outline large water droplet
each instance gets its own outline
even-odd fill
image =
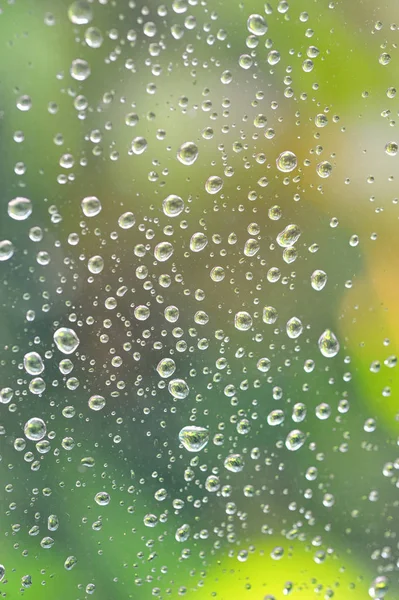
[[[77,335],[73,329],[70,328],[60,327],[54,334],[53,338],[58,350],[65,354],[72,354],[76,350],[79,345],[80,341]]]
[[[165,242],[161,242],[155,246],[154,251],[154,255],[157,260],[161,262],[164,262],[168,260],[173,254],[174,250],[173,245],[169,242],[163,241]]]
[[[203,427],[191,426],[187,426],[182,428],[179,434],[179,439],[185,448],[190,452],[198,452],[202,450],[207,444],[209,440],[209,431]]]
[[[334,333],[330,329],[326,329],[319,339],[318,342],[319,349],[323,356],[330,358],[335,356],[338,354],[340,347],[338,340]]]
[[[188,396],[189,392],[189,387],[186,382],[182,379],[174,379],[169,382],[168,387],[169,392],[174,398],[179,399],[184,399]]]
[[[306,440],[306,434],[299,430],[295,429],[290,432],[287,436],[285,442],[287,449],[291,451],[295,451],[302,447]]]
[[[293,171],[297,166],[297,157],[293,152],[289,151],[283,151],[278,157],[276,161],[277,167],[281,172],[287,173]]]
[[[184,142],[180,147],[177,153],[177,159],[184,165],[189,166],[193,164],[197,160],[198,156],[198,148],[194,142]]]
[[[325,286],[327,282],[327,274],[322,270],[316,270],[312,273],[311,278],[311,285],[313,289],[317,291],[321,291]]]
[[[247,25],[248,31],[252,34],[257,36],[261,36],[265,34],[268,29],[267,24],[263,16],[258,14],[251,14],[247,21]]]
[[[76,0],[69,6],[68,11],[68,16],[70,20],[73,24],[79,25],[83,25],[87,24],[91,21],[93,17],[91,4],[86,0]]]
[[[181,197],[173,194],[172,194],[163,200],[162,208],[165,215],[169,217],[177,217],[183,212],[184,208],[184,202]]]
[[[41,374],[44,370],[44,366],[43,361],[40,355],[36,352],[30,352],[24,355],[24,367],[27,373],[31,375],[37,375]]]
[[[73,79],[77,81],[84,81],[90,76],[91,72],[90,66],[86,60],[80,59],[76,59],[72,61],[70,69],[70,73]]]
[[[34,441],[38,441],[42,439],[46,434],[46,427],[45,423],[42,419],[34,417],[30,419],[25,423],[24,430],[25,436],[30,440]]]
[[[277,241],[280,246],[284,248],[288,248],[292,246],[296,243],[299,238],[301,234],[301,230],[298,226],[294,224],[289,224],[291,225],[286,226],[284,230],[277,235]]]
[[[24,197],[16,197],[8,203],[8,212],[9,216],[15,220],[24,220],[28,218],[32,213],[32,202],[28,199]]]
[[[159,375],[163,378],[168,378],[173,375],[174,371],[175,371],[176,367],[174,360],[170,358],[164,358],[158,363],[157,367],[157,371]]]
[[[86,217],[93,217],[99,214],[102,208],[100,200],[95,196],[89,196],[84,198],[81,202],[82,211]]]
[[[237,329],[241,331],[245,331],[249,330],[252,326],[253,321],[251,316],[248,312],[244,311],[240,311],[235,314],[234,324],[236,328]]]
[[[235,473],[242,471],[245,465],[244,460],[241,454],[231,454],[226,457],[226,458],[224,462],[224,467],[228,470]]]

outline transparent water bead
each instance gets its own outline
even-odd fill
[[[317,291],[321,291],[325,286],[327,282],[327,274],[322,270],[316,270],[312,273],[311,278],[311,285],[313,289]]]
[[[169,382],[168,387],[169,392],[174,398],[179,399],[184,399],[188,396],[189,392],[189,387],[186,382],[182,379],[174,379]]]
[[[306,434],[300,430],[296,429],[290,432],[287,436],[285,442],[287,449],[291,451],[295,451],[302,447],[306,440]]]
[[[14,246],[10,240],[1,240],[0,243],[0,261],[6,261],[13,257],[15,251],[15,247]]]
[[[177,152],[177,158],[181,164],[187,166],[191,166],[197,160],[199,152],[197,145],[193,142],[188,141],[188,142],[183,143],[180,147]]]
[[[224,462],[224,467],[228,470],[235,473],[242,471],[245,465],[242,455],[237,453],[238,454],[231,454],[227,456]]]
[[[193,426],[187,426],[182,428],[179,434],[179,439],[183,446],[190,452],[198,452],[202,450],[208,443],[209,439],[209,431],[203,427]]]
[[[76,350],[80,343],[80,341],[77,335],[73,329],[64,327],[60,327],[62,328],[57,329],[53,336],[54,341],[57,347],[62,353],[67,354],[72,354]]]
[[[234,323],[235,327],[240,331],[245,331],[249,330],[252,326],[253,321],[251,316],[248,312],[244,311],[238,311],[235,316]]]
[[[172,194],[163,200],[162,206],[164,214],[169,217],[177,217],[183,212],[184,208],[184,202],[181,197],[174,194]]]
[[[34,376],[41,374],[44,370],[44,366],[43,361],[40,355],[36,352],[30,352],[24,355],[24,367],[27,373]]]
[[[97,215],[101,212],[102,208],[100,200],[95,196],[89,196],[84,198],[81,202],[82,211],[86,217],[93,217]]]
[[[284,248],[288,248],[294,245],[298,240],[301,234],[300,228],[295,224],[290,224],[285,227],[283,231],[278,234],[277,238],[277,242],[280,246]]]
[[[263,36],[267,32],[268,28],[265,18],[259,14],[251,14],[247,21],[247,25],[248,31],[252,34],[256,36]]]
[[[284,173],[288,173],[293,171],[297,166],[297,157],[293,152],[289,151],[283,151],[278,157],[276,161],[277,168]]]
[[[89,23],[93,18],[92,7],[90,3],[86,0],[76,0],[69,6],[68,11],[68,17],[70,21],[74,24],[79,25],[85,25]]]
[[[90,66],[86,60],[80,59],[76,59],[72,61],[70,69],[70,73],[73,79],[77,81],[84,81],[90,76],[91,72]]]
[[[32,213],[32,202],[28,198],[22,197],[17,197],[13,199],[8,203],[8,213],[11,218],[15,220],[19,220],[19,221],[27,219]]]
[[[340,347],[339,341],[335,335],[330,329],[326,329],[319,338],[318,343],[319,348],[322,355],[328,358],[334,357],[338,354]]]
[[[163,378],[169,378],[174,373],[176,368],[175,361],[171,358],[164,358],[158,363],[157,368],[156,368],[159,375]]]
[[[46,433],[46,424],[41,418],[33,417],[26,422],[24,428],[24,433],[27,438],[32,441],[39,441],[45,437]]]
[[[296,317],[292,317],[287,323],[286,327],[286,331],[289,338],[294,339],[298,338],[302,333],[303,331],[303,325],[300,319]]]

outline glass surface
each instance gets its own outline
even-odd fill
[[[0,8],[1,205],[0,210],[1,349],[0,390],[0,590],[3,598],[72,600],[141,600],[185,597],[189,600],[328,600],[398,599],[399,595],[398,450],[399,231],[398,226],[398,45],[399,3],[395,0],[175,0],[162,2],[135,0],[8,0]]]

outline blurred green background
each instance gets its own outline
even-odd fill
[[[13,398],[0,403],[1,503],[0,563],[6,568],[0,586],[3,597],[114,600],[177,597],[262,600],[266,598],[399,598],[397,362],[399,267],[397,156],[386,153],[386,144],[396,141],[399,3],[392,1],[303,0],[256,2],[177,0],[173,2],[18,0],[3,3],[0,10],[1,195],[0,238],[12,241],[15,255],[1,263],[1,388],[12,388]],[[52,342],[55,329],[70,326],[81,338],[70,375],[60,372],[61,354]],[[186,400],[174,400],[155,368],[165,356],[176,361],[175,378],[185,379],[191,390]],[[187,424],[209,428],[210,442],[199,454],[192,454],[179,445],[178,432]],[[29,350],[39,352],[45,362],[43,394],[33,394],[22,359]],[[46,420],[48,446],[26,440],[26,448],[17,449],[26,421],[33,416]],[[11,219],[7,213],[8,202],[19,195],[32,200],[33,214],[26,220]],[[340,339],[340,353],[331,359],[323,357],[316,342],[327,327]],[[290,223],[302,230],[294,249],[284,255],[276,237]],[[184,199],[185,211],[175,219],[164,214],[161,203],[171,193]],[[198,160],[190,167],[175,159],[180,146],[189,140],[198,146]],[[290,174],[277,170],[276,159],[286,149],[296,154],[299,166]],[[101,214],[89,219],[82,213],[81,199],[96,195],[102,203]],[[305,444],[293,453],[284,445],[288,432],[298,428],[307,435]],[[224,459],[232,453],[242,454],[246,467],[238,474],[224,469]],[[262,35],[253,35],[246,24],[251,13],[261,15],[269,27]],[[166,263],[155,260],[154,247],[165,240],[174,246],[174,254]],[[81,82],[70,74],[75,59],[87,60],[91,74]],[[236,330],[233,319],[238,310],[250,313],[254,323],[249,331]],[[327,272],[328,282],[321,292],[311,288],[311,275],[317,268]],[[305,329],[297,340],[286,335],[286,322],[299,317]],[[201,252],[192,252],[189,240],[201,231],[209,242]],[[214,174],[224,181],[218,194],[208,194],[204,183]],[[95,276],[87,270],[89,257],[101,255],[105,268]],[[105,396],[106,408],[95,413],[87,405],[93,393]],[[129,230],[118,226],[119,215],[133,211],[136,224]],[[263,322],[264,306],[275,306],[279,317],[273,325]],[[298,403],[306,405],[306,417],[298,424],[290,416]],[[164,319],[167,306],[177,306],[181,314],[176,324]],[[144,304],[151,310],[148,321],[136,319],[133,308]],[[285,420],[276,427],[267,422],[273,410],[284,410]],[[181,544],[174,534],[184,523],[190,526],[190,537]],[[110,505],[100,507],[93,498],[103,490],[110,494]],[[318,166],[324,160],[333,166],[329,178],[319,177]],[[144,153],[131,151],[134,138],[147,140]],[[215,282],[210,273],[222,266],[225,279]],[[59,528],[49,532],[48,517],[57,515]],[[260,358],[270,359],[267,373],[256,368]],[[219,489],[209,490],[208,477],[219,477]],[[63,566],[69,556],[77,559],[72,570]],[[155,528],[146,526],[146,515],[154,515]],[[327,418],[320,418],[322,403],[327,405]]]

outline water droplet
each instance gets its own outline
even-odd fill
[[[101,491],[96,494],[94,499],[96,503],[100,506],[105,506],[109,504],[110,502],[110,494],[104,491]]]
[[[102,257],[98,255],[91,257],[88,262],[88,267],[89,271],[93,274],[97,274],[101,273],[104,267],[104,261]]]
[[[195,252],[199,252],[201,251],[207,246],[208,242],[207,236],[202,232],[198,232],[193,234],[190,240],[190,247],[191,251]]]
[[[74,352],[79,345],[80,341],[77,335],[73,329],[63,327],[56,330],[53,337],[55,343],[57,347],[62,353],[66,354],[70,354]]]
[[[174,374],[176,367],[174,360],[170,358],[164,358],[158,363],[157,367],[157,371],[159,375],[163,378],[168,378]]]
[[[180,147],[177,153],[177,159],[184,165],[189,166],[193,164],[197,160],[199,152],[198,153],[198,148],[194,142],[184,142]]]
[[[74,556],[68,556],[64,562],[64,568],[69,571],[77,564],[77,558]]]
[[[95,49],[101,47],[101,46],[103,42],[103,36],[100,30],[96,27],[89,27],[85,32],[85,41],[87,45],[91,48]]]
[[[186,382],[182,379],[174,379],[169,382],[168,387],[169,392],[174,398],[179,399],[184,399],[188,396],[189,392],[189,387]]]
[[[77,81],[83,81],[87,79],[91,74],[91,70],[88,62],[82,59],[76,59],[72,61],[70,69],[70,73],[73,79]]]
[[[297,166],[297,157],[293,152],[289,151],[283,151],[278,157],[276,161],[277,167],[281,172],[287,173],[293,171]]]
[[[285,442],[287,449],[291,451],[295,451],[302,447],[305,442],[306,438],[306,434],[299,430],[295,429],[290,432],[287,436]]]
[[[184,208],[184,202],[181,197],[173,194],[163,200],[162,208],[165,215],[169,217],[177,217],[183,212]]]
[[[44,366],[43,361],[40,355],[36,352],[30,352],[24,355],[24,367],[27,373],[31,375],[37,375],[41,374],[44,370]]]
[[[191,426],[187,426],[182,428],[179,434],[179,439],[187,451],[191,452],[198,452],[202,450],[208,443],[209,439],[209,431],[203,427]]]
[[[327,161],[321,161],[317,166],[316,170],[318,175],[322,178],[328,178],[331,174],[333,169],[331,164]]]
[[[8,203],[8,212],[9,216],[15,220],[24,220],[28,218],[32,213],[32,204],[30,200],[24,197],[16,197]]]
[[[216,194],[222,189],[223,185],[223,181],[220,177],[216,176],[210,176],[207,180],[205,184],[205,188],[208,193],[211,194]]]
[[[1,241],[0,242],[0,261],[5,261],[10,259],[13,255],[15,251],[14,245],[13,245],[11,241],[7,240],[3,240]]]
[[[174,250],[173,245],[169,242],[163,241],[165,242],[161,242],[155,246],[154,251],[154,255],[157,260],[161,262],[164,262],[168,260],[173,254]]]
[[[97,215],[101,212],[102,208],[100,200],[95,196],[89,196],[84,198],[81,202],[82,211],[86,217],[93,217]]]
[[[390,142],[386,144],[385,149],[386,154],[390,156],[396,156],[398,152],[398,144],[395,142]]]
[[[289,338],[294,339],[298,338],[302,333],[303,331],[303,325],[300,319],[296,317],[292,317],[287,323],[286,327],[286,331]]]
[[[312,273],[311,278],[311,285],[313,289],[317,291],[321,291],[325,286],[327,282],[327,274],[322,270],[316,270]]]
[[[277,321],[278,315],[277,309],[271,306],[267,306],[263,308],[263,321],[268,324],[273,324]]]
[[[328,358],[334,357],[338,354],[340,347],[338,340],[334,333],[330,329],[326,329],[323,334],[319,337],[318,344],[319,348],[322,355]]]
[[[226,457],[226,458],[224,462],[224,467],[228,470],[235,473],[242,471],[245,465],[244,460],[241,454],[231,454]]]
[[[268,29],[267,24],[263,16],[258,14],[251,14],[247,21],[247,25],[248,31],[252,34],[257,36],[261,36],[265,34]]]
[[[129,229],[134,226],[135,222],[135,218],[133,213],[131,212],[124,212],[118,219],[118,225],[123,229]]]
[[[140,155],[144,153],[148,147],[147,140],[143,137],[138,136],[134,138],[131,144],[131,149],[134,155]]]
[[[94,395],[89,398],[88,403],[89,408],[94,411],[98,411],[102,410],[105,406],[106,402],[104,397],[100,395]]]
[[[277,238],[277,242],[280,246],[284,248],[288,248],[294,245],[298,240],[301,234],[301,230],[296,224],[291,224],[286,226],[284,230],[278,234]]]
[[[91,21],[93,17],[91,4],[86,0],[76,0],[69,6],[68,11],[68,17],[73,24],[79,25],[83,25],[87,24]]]
[[[24,429],[24,433],[27,438],[32,441],[38,441],[44,438],[46,434],[46,427],[45,423],[42,419],[34,417],[28,420],[25,424]]]
[[[236,328],[237,329],[241,331],[245,331],[249,330],[252,326],[253,321],[251,316],[248,312],[244,311],[240,311],[235,314],[234,324]]]
[[[176,541],[181,542],[185,542],[189,539],[191,529],[189,525],[188,524],[184,524],[176,530],[175,537]]]

